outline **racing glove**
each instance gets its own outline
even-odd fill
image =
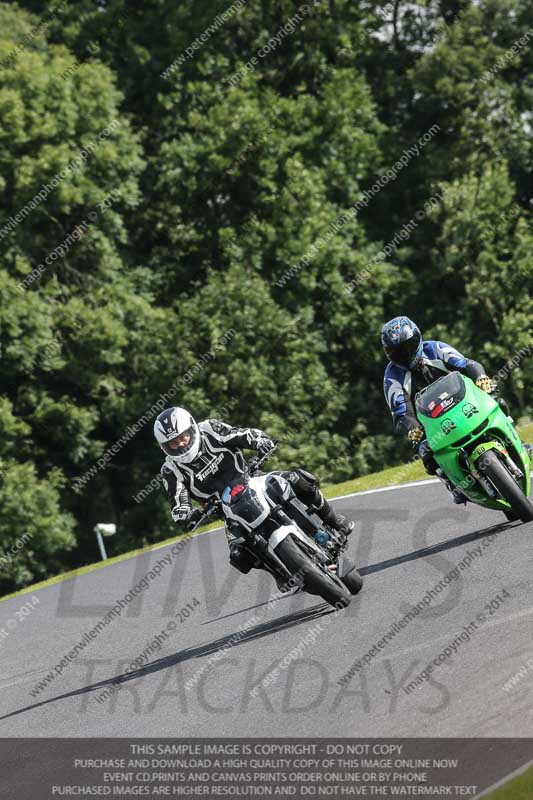
[[[257,441],[257,451],[260,456],[263,456],[267,454],[275,448],[276,444],[273,440],[267,437],[263,437]]]
[[[183,524],[187,523],[190,518],[192,513],[192,506],[188,503],[186,504],[178,505],[173,508],[171,512],[173,520],[178,523]]]
[[[491,393],[493,390],[492,382],[490,378],[486,375],[482,375],[477,378],[475,382],[476,386],[487,393]]]
[[[418,426],[410,429],[408,433],[408,439],[411,444],[416,449],[425,437],[425,433],[422,427]]]
[[[191,510],[191,511],[187,520],[187,527],[190,531],[199,521],[204,514],[204,510],[200,508],[195,508]]]

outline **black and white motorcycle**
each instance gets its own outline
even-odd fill
[[[221,499],[207,504],[205,512],[194,526],[194,530],[215,515],[221,516],[239,544],[261,562],[262,566],[270,572],[278,582],[288,587],[297,587],[311,594],[319,596],[335,607],[347,606],[362,587],[363,581],[354,564],[344,553],[348,538],[324,523],[295,497],[291,486],[287,480],[275,472],[264,474],[260,472],[261,465],[273,451],[262,457],[249,459],[245,474],[224,489]]]

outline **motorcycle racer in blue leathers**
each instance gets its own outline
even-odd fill
[[[492,383],[481,364],[466,357],[451,345],[437,340],[423,340],[419,327],[406,316],[397,316],[382,326],[381,342],[386,355],[389,359],[384,376],[384,391],[386,400],[392,414],[395,433],[406,435],[412,446],[416,448],[428,474],[434,475],[437,470],[437,465],[416,415],[413,401],[417,392],[449,372],[458,371],[472,379],[478,387],[488,392],[493,391]],[[455,502],[462,503],[467,500],[460,490],[453,493]],[[501,405],[506,407],[504,401],[500,401]]]

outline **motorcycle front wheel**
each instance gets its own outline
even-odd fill
[[[288,535],[276,548],[276,554],[283,562],[293,575],[302,575],[304,583],[304,589],[311,594],[318,595],[328,603],[336,607],[347,607],[351,601],[351,594],[347,586],[333,574],[329,575],[318,566],[309,555],[302,550],[292,536]]]
[[[363,579],[359,572],[355,569],[347,575],[342,578],[341,579],[343,583],[349,590],[351,595],[353,596],[357,594],[361,591],[363,584]]]
[[[512,476],[498,457],[493,451],[488,451],[483,457],[479,463],[478,467],[491,481],[501,495],[511,506],[512,512],[504,512],[509,519],[518,518],[525,522],[533,521],[533,506]]]

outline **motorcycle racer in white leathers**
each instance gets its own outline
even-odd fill
[[[253,449],[261,456],[273,449],[276,443],[259,429],[233,427],[217,419],[209,419],[198,423],[185,408],[173,407],[159,413],[154,425],[154,435],[166,458],[161,469],[162,480],[170,501],[173,520],[184,527],[190,527],[199,519],[203,512],[200,508],[193,509],[191,498],[204,504],[211,498],[219,499],[224,488],[245,472],[245,462],[242,449]],[[280,473],[291,485],[297,498],[310,508],[325,522],[347,536],[351,531],[354,524],[335,512],[319,489],[316,477],[303,469],[295,469]],[[226,532],[230,549],[230,563],[242,572],[249,572],[253,565],[249,555],[238,546],[232,546],[233,537],[226,525]]]

